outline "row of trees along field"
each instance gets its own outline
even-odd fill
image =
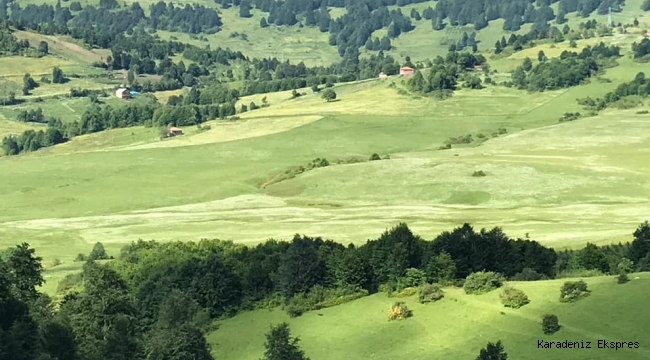
[[[60,301],[56,301],[36,289],[44,283],[41,260],[26,242],[0,253],[0,351],[4,358],[19,360],[46,359],[100,360],[109,359],[163,359],[167,360],[212,359],[203,335],[212,319],[230,316],[247,309],[282,306],[293,316],[298,316],[304,311],[331,306],[379,291],[393,292],[428,283],[462,286],[466,277],[468,282],[494,276],[482,271],[491,271],[511,279],[528,281],[592,272],[617,273],[624,262],[628,270],[650,270],[650,224],[646,222],[638,226],[631,243],[599,247],[589,244],[582,250],[557,252],[529,239],[510,239],[498,228],[476,231],[468,224],[442,233],[432,241],[427,241],[412,233],[405,224],[400,224],[361,246],[345,245],[332,241],[296,235],[290,242],[272,240],[250,247],[228,241],[204,240],[198,243],[139,241],[124,247],[116,259],[101,265],[93,259],[108,258],[99,242],[80,273],[68,275],[59,285]],[[288,338],[288,330],[280,327],[269,332],[267,343]],[[270,356],[268,345],[265,359],[277,359]]]

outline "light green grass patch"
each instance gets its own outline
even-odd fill
[[[337,49],[328,43],[329,33],[322,33],[316,28],[302,27],[290,27],[270,25],[266,28],[260,28],[260,18],[269,16],[255,9],[251,10],[252,18],[240,18],[238,7],[228,9],[220,9],[224,28],[217,34],[202,36],[208,41],[203,41],[191,38],[188,34],[174,33],[163,31],[158,32],[163,39],[169,39],[172,35],[181,42],[202,46],[210,45],[214,48],[219,47],[240,51],[249,57],[262,58],[275,57],[279,59],[290,59],[295,63],[303,61],[309,66],[320,65],[329,65],[340,60]],[[247,35],[249,41],[244,41],[239,37],[229,36],[235,32]]]
[[[402,299],[413,312],[413,317],[402,321],[388,322],[389,305],[396,300],[377,294],[335,307],[309,312],[298,318],[291,319],[281,310],[258,310],[239,315],[231,319],[219,322],[220,328],[207,336],[215,357],[241,360],[258,359],[264,352],[264,335],[271,326],[287,320],[293,335],[300,338],[300,345],[308,357],[322,359],[403,359],[422,360],[434,358],[445,359],[461,359],[474,358],[487,343],[502,340],[506,351],[511,357],[524,360],[537,360],[542,355],[560,359],[611,359],[615,350],[616,357],[637,360],[649,358],[650,351],[643,347],[643,334],[650,331],[649,315],[640,310],[645,300],[645,294],[650,288],[650,277],[645,273],[630,276],[640,278],[619,286],[613,276],[585,279],[593,293],[575,304],[559,304],[559,288],[565,280],[513,283],[514,286],[524,291],[531,300],[530,304],[515,310],[502,307],[498,297],[499,291],[477,296],[463,294],[462,289],[446,288],[444,298],[437,302],[424,305],[418,303],[416,297]],[[592,341],[592,349],[537,349],[538,340],[553,341]],[[547,312],[557,314],[562,329],[555,334],[547,337],[541,331],[541,317]],[[639,349],[598,349],[597,340],[640,342]]]

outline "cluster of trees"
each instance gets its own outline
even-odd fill
[[[17,40],[15,36],[4,26],[0,31],[0,53],[7,55],[21,55],[26,52],[30,50],[30,45],[29,41],[25,40]]]
[[[408,82],[408,86],[411,91],[422,94],[426,94],[433,93],[437,95],[444,94],[450,94],[456,87],[460,76],[468,71],[474,71],[475,66],[485,65],[486,59],[481,55],[476,55],[466,52],[449,51],[445,58],[438,56],[434,61],[426,77],[423,75],[422,71],[417,71],[414,75]],[[481,86],[481,81],[476,74],[467,81],[473,84],[469,87],[476,88]]]
[[[613,263],[628,262],[633,269],[650,270],[650,224],[646,221],[636,229],[632,243],[605,249],[590,245],[581,250],[558,253],[530,240],[510,239],[498,228],[476,232],[469,224],[439,235],[434,241],[426,241],[413,234],[403,223],[361,246],[346,246],[327,240],[296,235],[291,242],[268,241],[253,247],[217,240],[203,240],[198,243],[139,241],[123,247],[117,260],[101,265],[89,259],[83,267],[83,273],[70,275],[58,287],[64,298],[56,311],[51,299],[36,289],[43,284],[41,259],[25,243],[0,254],[0,308],[6,309],[0,313],[0,352],[9,358],[26,360],[49,358],[86,360],[113,359],[187,359],[212,360],[204,335],[212,318],[234,315],[240,310],[262,305],[276,306],[283,300],[335,288],[364,289],[368,292],[378,291],[380,285],[404,283],[407,274],[422,273],[427,282],[449,283],[474,273],[475,282],[499,286],[500,278],[481,271],[493,271],[517,280],[535,280],[560,274],[560,263],[568,262],[574,266],[599,266],[603,258]],[[286,324],[278,324],[267,333],[263,359],[307,359]],[[480,352],[478,359],[506,359],[502,344],[490,344]],[[580,282],[563,286],[563,298],[575,293],[580,297],[587,290]],[[557,324],[557,317],[545,316],[544,329],[550,333]],[[96,244],[92,251],[107,256]],[[515,290],[510,298],[522,297]]]
[[[607,61],[620,56],[620,48],[614,45],[608,46],[601,42],[598,46],[584,48],[580,54],[575,52],[563,51],[559,58],[554,58],[549,60],[544,56],[540,57],[541,61],[533,66],[532,59],[526,58],[521,66],[517,67],[511,76],[513,85],[521,89],[526,89],[530,91],[540,91],[564,88],[578,85],[611,63]]]
[[[388,38],[395,38],[402,32],[409,32],[413,27],[409,19],[399,9],[388,11],[387,6],[402,6],[413,2],[408,0],[370,0],[359,3],[346,3],[342,1],[314,1],[304,4],[294,1],[255,0],[251,3],[258,9],[269,14],[268,19],[261,19],[260,26],[265,27],[271,24],[291,26],[297,24],[300,14],[304,19],[304,25],[318,27],[321,31],[330,33],[330,44],[338,47],[340,55],[344,56],[348,49],[366,45],[369,50],[378,48],[374,40],[368,43],[372,32],[382,28],[388,28]],[[518,31],[523,24],[532,24],[532,30],[536,32],[547,32],[550,26],[548,22],[555,19],[558,24],[566,23],[566,14],[577,12],[585,18],[596,11],[600,14],[606,14],[610,6],[617,12],[624,1],[618,0],[560,0],[557,16],[550,6],[555,0],[538,0],[534,3],[524,0],[504,0],[479,3],[472,0],[443,0],[437,2],[435,8],[428,7],[421,15],[412,11],[410,16],[418,21],[422,17],[432,22],[433,30],[443,30],[446,23],[456,26],[474,25],[475,30],[484,29],[491,20],[505,19],[504,29],[510,31]],[[347,8],[346,15],[334,20],[329,16],[326,6]],[[251,4],[247,1],[240,1],[240,11],[243,17],[248,17]],[[221,0],[221,5],[228,8],[231,4],[231,0]],[[560,33],[555,29],[554,34]]]
[[[11,135],[5,136],[2,140],[2,147],[5,155],[16,155],[23,152],[29,152],[38,150],[38,149],[51,146],[65,142],[67,139],[59,128],[50,126],[48,126],[45,131],[41,130],[36,131],[31,129],[25,131],[20,135]]]
[[[54,308],[52,299],[37,290],[44,282],[42,274],[42,259],[36,256],[28,244],[22,244],[5,252],[0,257],[0,310],[0,338],[0,353],[4,358],[22,360],[51,359],[95,360],[106,359],[164,359],[177,360],[190,358],[200,360],[213,360],[204,337],[206,326],[204,312],[187,296],[177,291],[167,294],[157,310],[157,317],[145,328],[140,326],[139,315],[126,284],[118,274],[108,267],[99,265],[91,261],[83,266],[83,292],[71,294],[62,300],[58,310]]]
[[[221,18],[216,10],[200,5],[186,4],[182,7],[177,7],[170,3],[168,4],[162,1],[151,5],[148,17],[138,2],[122,7],[117,2],[109,1],[101,1],[99,6],[89,5],[83,8],[78,4],[71,4],[69,8],[61,6],[60,0],[53,6],[48,4],[38,5],[29,4],[23,7],[16,3],[3,0],[1,6],[5,8],[9,5],[10,12],[8,19],[14,24],[21,27],[32,27],[36,24],[40,24],[50,31],[64,31],[71,28],[76,28],[83,31],[87,29],[94,28],[108,36],[120,33],[131,33],[135,27],[141,25],[149,28],[190,33],[211,32],[216,32],[222,24]]]
[[[602,98],[594,99],[590,97],[578,99],[578,103],[591,110],[599,111],[604,109],[611,104],[630,96],[636,96],[647,97],[650,93],[650,80],[648,80],[643,72],[639,72],[632,81],[621,84],[613,91],[608,93]]]
[[[642,61],[646,62],[650,60],[650,39],[644,38],[637,44],[636,42],[632,44],[632,50],[634,59],[638,61]]]
[[[388,36],[381,37],[381,41],[378,37],[373,38],[375,39],[369,37],[365,44],[365,46],[366,50],[371,51],[387,51],[391,50],[392,47],[390,39]]]

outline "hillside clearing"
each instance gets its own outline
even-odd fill
[[[644,301],[646,292],[650,289],[650,274],[634,274],[640,278],[622,286],[617,284],[613,276],[585,279],[593,293],[588,297],[574,304],[560,304],[557,299],[562,280],[511,283],[527,294],[532,303],[517,310],[502,308],[498,298],[499,290],[482,295],[465,295],[461,289],[447,288],[443,300],[422,306],[415,297],[402,299],[413,312],[413,317],[402,321],[387,322],[389,304],[399,299],[389,299],[382,293],[334,307],[306,313],[298,318],[290,319],[286,313],[278,309],[271,311],[263,309],[239,315],[232,319],[219,322],[219,329],[208,335],[208,340],[213,346],[213,355],[217,358],[249,360],[258,359],[263,350],[264,336],[271,324],[276,325],[283,321],[289,322],[293,335],[301,339],[300,345],[309,357],[321,359],[350,359],[371,358],[379,360],[401,358],[416,360],[474,358],[488,341],[502,340],[507,353],[523,360],[538,360],[541,354],[564,360],[581,359],[611,359],[615,350],[617,358],[639,360],[648,358],[650,351],[643,347],[643,334],[649,331],[649,314],[636,310]],[[551,341],[592,341],[591,349],[538,349],[538,340]],[[541,330],[541,316],[548,312],[556,314],[562,327],[555,335],[545,336]],[[639,349],[598,349],[598,340],[640,342]],[[235,337],[231,334],[247,334]]]

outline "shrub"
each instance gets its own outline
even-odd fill
[[[316,284],[307,294],[300,293],[289,299],[283,309],[292,317],[296,317],[301,315],[307,311],[316,310],[341,304],[369,295],[367,290],[352,286],[346,286],[333,289],[328,289]]]
[[[589,292],[588,293],[587,284],[582,280],[578,281],[571,281],[565,282],[561,289],[560,302],[574,302],[583,297],[587,296]]]
[[[369,160],[372,161],[381,160],[380,156],[376,153],[374,153],[370,156]]]
[[[392,320],[400,320],[405,319],[412,316],[412,311],[408,309],[408,308],[405,303],[401,302],[395,302],[391,307],[389,311],[389,321]]]
[[[59,258],[55,258],[53,261],[52,265],[53,267],[57,266],[61,264],[61,260]]]
[[[519,273],[515,274],[512,278],[512,280],[517,281],[531,281],[544,280],[548,278],[545,275],[541,274],[530,268],[525,268]]]
[[[81,261],[86,261],[86,255],[85,255],[81,253],[79,253],[76,257],[74,261],[78,262]]]
[[[649,114],[650,112],[647,110],[639,110],[641,111],[637,111],[636,114]]]
[[[444,297],[444,294],[441,288],[438,284],[423,284],[419,289],[419,299],[420,303],[425,303],[438,301]]]
[[[401,291],[394,293],[389,294],[389,296],[394,297],[407,297],[415,295],[418,291],[418,287],[406,287],[401,290]]]
[[[552,334],[556,332],[560,329],[559,321],[557,316],[552,314],[547,314],[543,316],[542,321],[542,329],[544,333],[544,334],[548,335]]]
[[[505,287],[500,295],[501,303],[506,307],[517,309],[531,302],[527,296],[522,290],[510,287]]]
[[[479,294],[486,293],[502,286],[504,280],[501,275],[497,274],[493,272],[476,272],[467,276],[463,286],[465,293],[470,294]]]
[[[618,277],[617,280],[619,284],[623,284],[628,282],[630,280],[625,272],[621,272]]]
[[[474,171],[472,175],[474,177],[482,177],[486,176],[486,173],[484,171],[480,170],[476,171]]]

